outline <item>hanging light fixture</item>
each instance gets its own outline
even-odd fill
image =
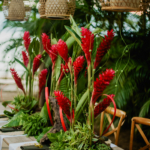
[[[111,11],[123,12],[136,11],[140,11],[140,4],[141,0],[100,0],[101,6],[102,6],[102,10]]]
[[[3,7],[2,6],[4,14],[4,15],[6,19],[13,21],[24,21],[28,20],[29,16],[30,16],[31,8],[29,4],[29,1],[25,0],[4,0]]]
[[[70,19],[70,15],[72,15],[73,16],[75,11],[76,1],[77,0],[40,0],[39,3],[40,3],[39,6],[39,10],[40,16],[41,18],[45,18],[55,20],[66,20]]]

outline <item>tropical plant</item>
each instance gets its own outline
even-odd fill
[[[86,27],[79,28],[71,16],[72,27],[64,26],[67,30],[74,39],[75,43],[73,46],[72,52],[70,52],[66,43],[60,38],[56,44],[51,45],[49,37],[45,34],[42,35],[42,41],[45,52],[48,54],[52,61],[52,70],[50,94],[51,96],[55,96],[56,99],[60,108],[60,117],[61,121],[64,131],[67,130],[63,120],[62,110],[70,123],[71,130],[76,130],[74,125],[80,120],[83,124],[88,120],[87,124],[90,128],[89,143],[91,149],[93,146],[92,140],[94,131],[94,118],[95,118],[113,102],[115,108],[115,104],[113,99],[114,95],[107,95],[103,94],[108,97],[105,98],[95,106],[95,103],[98,102],[99,97],[102,97],[104,89],[108,86],[111,80],[113,79],[115,71],[111,69],[106,69],[106,71],[99,74],[99,65],[103,57],[107,52],[110,48],[110,46],[114,36],[113,30],[109,31],[100,44],[98,44],[100,39],[93,35],[99,32],[101,30],[94,30],[93,33]],[[80,88],[80,93],[78,90],[78,81],[80,74],[81,76],[81,70],[87,66],[87,71],[88,79],[86,76],[85,79],[89,82],[87,84],[81,80],[80,82],[86,84]],[[46,87],[45,93],[46,97],[47,105],[48,111],[49,109],[48,94],[48,88]],[[82,114],[87,113],[88,111],[88,118],[86,117],[84,118]],[[49,118],[52,123],[52,117],[49,111]],[[109,129],[110,125],[104,132],[105,133]],[[72,55],[74,57],[69,57],[68,54]],[[84,76],[84,71],[82,73]],[[67,132],[72,132],[70,130]],[[79,46],[77,50],[77,46]],[[64,81],[67,80],[67,82]]]

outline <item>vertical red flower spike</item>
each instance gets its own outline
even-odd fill
[[[54,70],[55,65],[58,55],[57,44],[55,44],[51,46],[51,49],[49,55],[52,61],[53,67],[52,65],[52,70]]]
[[[103,111],[109,106],[112,101],[111,100],[108,96],[107,98],[103,99],[103,101],[101,102],[95,107],[94,112],[94,116],[95,118]],[[108,95],[113,98],[115,95],[111,94],[113,95]]]
[[[113,79],[115,71],[111,69],[107,69],[105,72],[99,75],[99,78],[96,78],[96,81],[94,81],[94,88],[92,94],[92,98],[91,99],[93,104],[95,104],[95,103],[97,100],[100,95],[101,97],[101,95],[104,90],[109,84],[112,79]]]
[[[65,75],[66,74],[70,73],[69,72],[69,68],[67,64],[63,65],[65,64],[61,64],[61,72],[60,76],[58,80],[59,84],[60,84],[61,81]]]
[[[74,111],[73,109],[72,114],[71,113],[70,111],[71,107],[71,101],[66,97],[64,95],[61,91],[54,91],[54,94],[58,103],[58,104],[62,109],[63,111],[66,115],[69,121],[71,121],[71,116],[72,115],[72,119],[74,119]]]
[[[23,85],[21,81],[21,78],[20,78],[15,70],[15,69],[10,68],[10,71],[14,79],[16,84],[17,84],[18,88],[20,88],[24,93],[26,95]]]
[[[68,61],[68,49],[67,45],[64,41],[60,39],[57,44],[57,47],[59,55],[62,57],[66,64]]]
[[[25,31],[24,34],[23,39],[24,41],[24,45],[28,53],[29,53],[28,49],[31,41],[30,36],[30,35],[29,31]]]
[[[43,88],[45,87],[47,74],[48,73],[47,69],[43,69],[45,70],[42,70],[39,76],[39,99],[41,94]]]
[[[94,39],[94,34],[91,34],[93,33],[89,30],[83,27],[81,29],[81,34],[82,36],[81,40],[82,44],[81,44],[83,52],[84,51],[86,59],[87,59],[87,61],[88,67],[90,65],[91,61],[91,54],[93,49]]]
[[[27,52],[22,51],[22,55],[24,64],[27,68],[29,61],[29,59],[26,53]]]
[[[112,29],[111,31],[109,31],[107,32],[107,36],[105,36],[105,37],[97,49],[96,57],[95,60],[94,65],[94,69],[96,69],[100,63],[103,57],[107,52],[110,48],[111,43],[114,37],[114,33]]]
[[[39,67],[41,63],[41,61],[42,55],[40,54],[36,56],[33,61],[33,76]]]
[[[44,33],[42,33],[42,42],[44,50],[49,54],[50,54],[51,45],[50,40],[48,36],[49,35],[47,35]]]
[[[75,84],[77,84],[77,79],[80,72],[83,68],[84,62],[85,61],[84,56],[79,56],[79,58],[78,56],[73,64],[74,68],[74,74]]]

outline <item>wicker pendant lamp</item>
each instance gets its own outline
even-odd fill
[[[102,10],[111,11],[123,12],[136,11],[140,11],[140,4],[141,0],[100,0],[102,8]]]
[[[9,5],[8,18],[9,20],[18,21],[23,21],[25,17],[25,10],[23,0],[11,0],[10,7]]]
[[[30,16],[31,8],[28,3],[29,3],[29,1],[23,0],[4,0],[3,7],[2,6],[4,14],[4,15],[6,19],[13,21],[24,21],[28,20],[29,16]]]
[[[40,0],[40,4],[39,9],[40,16],[41,18],[45,18],[55,20],[68,20],[70,17],[71,14],[73,17],[75,10],[76,0]]]

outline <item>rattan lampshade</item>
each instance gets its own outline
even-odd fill
[[[41,18],[45,18],[46,17],[45,14],[45,8],[46,0],[40,0],[39,3],[39,5],[38,10]]]
[[[41,17],[41,18],[45,18],[55,20],[68,20],[70,17],[70,15],[74,15],[76,3],[75,2],[77,1],[73,0],[40,0],[39,12]]]
[[[4,0],[3,7],[2,6],[4,14],[4,15],[6,19],[14,21],[24,21],[28,20],[28,19],[30,15],[31,9],[31,5],[30,7],[27,0]]]
[[[124,11],[122,12],[136,11],[140,11],[140,1],[142,0],[99,0],[101,1],[102,9],[102,10],[111,11],[116,11],[120,12]]]

